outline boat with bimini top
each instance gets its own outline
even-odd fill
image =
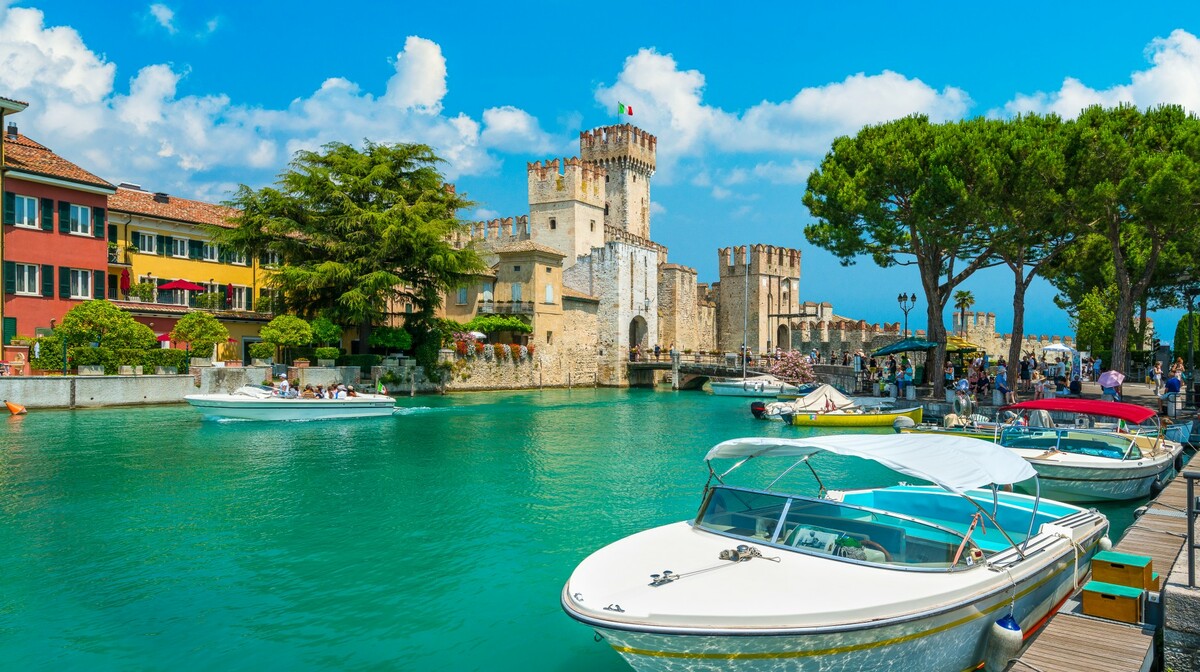
[[[844,435],[798,439],[744,438],[719,443],[706,456],[710,476],[695,518],[636,533],[602,548],[582,561],[563,588],[560,602],[568,615],[592,628],[637,671],[697,670],[728,671],[790,670],[836,672],[882,669],[961,671],[978,667],[984,660],[1007,662],[1027,636],[1086,579],[1094,553],[1107,543],[1108,520],[1096,511],[1002,490],[1001,486],[1037,478],[1032,466],[1006,449],[980,440],[948,436]],[[875,461],[907,476],[935,483],[828,492],[814,466],[825,455],[850,456]],[[728,485],[725,478],[747,463],[769,457],[788,458],[786,469],[763,488]],[[804,495],[781,484],[785,477],[805,466],[821,486],[817,496]],[[738,461],[721,472],[713,462],[726,459]]]

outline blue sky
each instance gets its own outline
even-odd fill
[[[148,189],[219,202],[240,182],[255,187],[269,183],[294,151],[332,141],[418,141],[433,144],[447,161],[444,172],[479,203],[473,217],[525,215],[525,162],[577,153],[578,130],[612,122],[617,100],[634,106],[633,122],[659,136],[659,166],[652,185],[652,238],[669,247],[671,261],[697,267],[702,282],[716,280],[718,247],[758,242],[803,249],[801,299],[831,302],[838,314],[877,322],[901,320],[895,294],[919,289],[915,269],[877,269],[866,258],[850,269],[804,241],[803,182],[837,135],[852,134],[861,126],[921,111],[938,120],[1050,110],[1071,117],[1086,104],[1174,102],[1200,111],[1200,18],[1188,5],[1091,3],[1084,9],[1040,3],[966,6],[959,3],[823,3],[743,6],[726,3],[534,3],[230,2],[0,2],[0,95],[32,103],[15,119],[22,131],[110,180],[136,182]],[[1011,320],[1011,279],[1006,270],[980,272],[963,286],[977,296],[975,309],[995,312],[1002,331]],[[1053,288],[1039,282],[1027,297],[1027,331],[1069,334],[1068,317],[1052,305]],[[1173,331],[1179,312],[1156,314],[1160,327]],[[910,316],[910,327],[925,327],[924,300]]]

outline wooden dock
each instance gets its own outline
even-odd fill
[[[1029,670],[1040,672],[1076,672],[1083,670],[1098,672],[1141,672],[1151,669],[1154,655],[1154,626],[1131,625],[1093,618],[1069,611],[1078,603],[1069,602],[1067,607],[1054,616],[1008,669],[1014,672]],[[1186,542],[1187,524],[1186,479],[1176,476],[1156,498],[1146,505],[1145,511],[1126,531],[1114,549],[1121,552],[1152,557],[1154,570],[1160,574],[1160,585],[1164,584]]]

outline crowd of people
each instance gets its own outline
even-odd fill
[[[360,396],[353,385],[337,384],[331,384],[327,386],[320,384],[314,385],[306,384],[302,390],[291,384],[285,376],[281,375],[278,383],[273,386],[275,395],[284,398],[317,399],[343,399]]]

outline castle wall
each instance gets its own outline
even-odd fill
[[[702,342],[712,342],[712,338],[704,339],[703,333],[705,318],[704,310],[706,306],[701,302],[696,281],[697,273],[695,269],[673,264],[659,264],[658,298],[661,345],[668,350],[673,343],[678,352],[702,350]]]
[[[560,163],[558,159],[527,164],[531,238],[536,242],[556,249],[567,255],[566,265],[570,265],[578,255],[587,254],[592,248],[602,245],[604,238],[605,169],[576,158],[566,158]]]
[[[597,319],[600,385],[628,385],[624,363],[628,361],[629,347],[635,343],[644,352],[661,342],[659,333],[658,306],[658,271],[656,250],[611,240],[602,247],[593,249],[589,255],[578,257],[575,264],[563,272],[563,283],[567,287],[599,299]]]

